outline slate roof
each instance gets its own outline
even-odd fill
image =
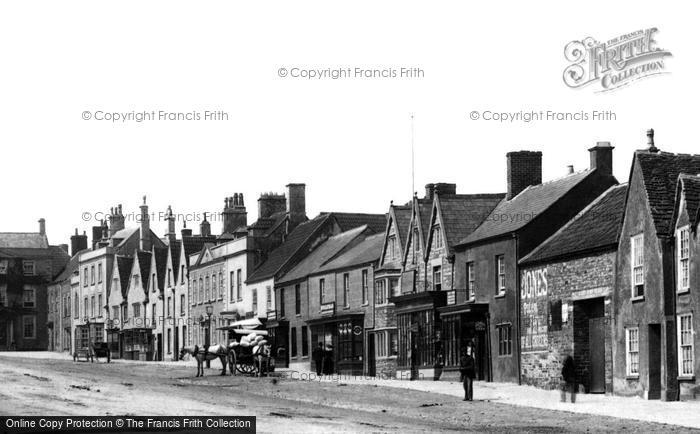
[[[79,269],[80,261],[80,254],[89,250],[87,248],[76,253],[69,261],[58,276],[54,280],[54,282],[58,283],[70,280],[76,270],[77,271]]]
[[[140,275],[142,282],[142,287],[147,290],[150,277],[150,267],[152,258],[152,254],[149,252],[141,251],[137,251],[136,254],[140,270]]]
[[[131,257],[118,255],[116,256],[120,282],[122,295],[125,300],[127,296],[128,287],[130,280],[130,275],[132,268],[134,259]]]
[[[450,249],[465,237],[472,233],[489,215],[494,209],[505,197],[505,193],[499,194],[475,194],[443,195],[437,194],[437,202],[442,220],[443,229],[446,235],[446,244]]]
[[[366,237],[363,241],[343,252],[333,259],[328,262],[317,270],[318,273],[348,268],[378,261],[381,255],[384,238],[384,234],[374,234]]]
[[[528,187],[510,200],[503,199],[476,230],[457,244],[466,244],[514,232],[524,227],[536,217],[547,210],[567,193],[595,171],[587,170],[538,185]]]
[[[693,223],[697,222],[697,218],[700,217],[700,176],[696,176],[684,174],[679,176],[678,187],[680,193],[682,191],[685,198],[689,221]]]
[[[401,242],[400,246],[404,247],[402,246],[407,242],[409,226],[410,226],[411,214],[412,209],[410,205],[405,206],[393,206],[392,208],[396,226],[398,228],[399,236]]]
[[[164,283],[167,265],[168,248],[155,248],[154,251],[155,255],[156,267],[156,272],[158,288],[164,288]]]
[[[340,228],[343,232],[366,224],[370,230],[375,233],[382,233],[386,230],[387,214],[375,214],[355,213],[334,212],[330,213],[333,215]]]
[[[300,224],[291,231],[284,242],[270,253],[266,261],[256,268],[252,274],[248,277],[248,282],[255,282],[268,279],[274,276],[315,232],[319,228],[325,223],[331,219],[331,214],[321,214],[313,219]]]
[[[190,266],[189,261],[190,255],[201,252],[202,249],[206,243],[216,243],[216,237],[214,236],[205,237],[199,236],[183,236],[182,241],[185,251],[185,255],[188,267]]]
[[[368,230],[366,225],[352,229],[329,238],[315,249],[280,279],[279,283],[291,282],[303,278],[315,272],[324,264],[331,259],[355,240]]]
[[[616,249],[624,215],[627,184],[612,186],[597,198],[570,221],[521,260],[520,264],[537,262],[606,248]]]
[[[636,151],[635,156],[640,168],[653,220],[658,235],[668,235],[672,233],[674,225],[673,218],[675,206],[675,193],[679,175],[683,173],[691,175],[700,174],[700,155],[676,154],[663,152],[653,153],[646,151]]]
[[[170,251],[172,262],[173,270],[174,286],[179,280],[180,264],[180,260],[181,246],[182,244],[180,240],[174,240],[170,242],[170,247],[171,253]]]
[[[10,249],[14,248],[35,249],[47,249],[49,246],[48,240],[46,236],[39,233],[25,232],[0,232],[0,248],[5,248]]]

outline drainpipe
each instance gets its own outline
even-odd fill
[[[517,350],[517,362],[518,384],[522,385],[521,362],[521,307],[520,276],[518,264],[519,252],[519,240],[517,234],[514,234],[515,254],[515,263],[516,285],[515,289],[516,299],[516,336],[517,342],[514,346]]]

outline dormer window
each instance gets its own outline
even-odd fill
[[[392,260],[396,259],[397,255],[396,248],[396,237],[393,235],[389,237],[388,242],[388,255],[391,260]]]
[[[433,244],[436,249],[439,249],[443,247],[443,240],[441,231],[439,226],[435,226],[433,229]]]
[[[690,253],[689,244],[690,239],[688,226],[677,230],[678,269],[677,290],[679,292],[685,292],[689,290],[689,257]]]
[[[631,239],[631,271],[632,293],[632,298],[640,298],[644,296],[644,233],[633,236]]]

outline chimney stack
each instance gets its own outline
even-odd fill
[[[238,227],[247,226],[247,214],[246,209],[243,203],[243,193],[235,193],[232,197],[225,198],[225,207],[223,213],[223,221],[222,234],[226,233],[233,234]]]
[[[45,220],[44,218],[40,218],[38,221],[39,225],[39,234],[42,235],[46,235],[46,231]]]
[[[285,195],[277,194],[269,192],[271,193],[263,193],[258,200],[258,218],[268,218],[274,214],[280,212],[286,212],[286,199]]]
[[[567,168],[567,174],[570,175],[575,173],[574,166],[572,165],[568,165]]]
[[[102,225],[98,225],[100,226],[93,226],[92,229],[92,248],[93,250],[97,248],[98,243],[101,241],[102,237]]]
[[[305,195],[305,183],[291,183],[286,186],[287,190],[286,201],[286,210],[290,217],[290,218],[294,225],[298,224],[306,220]]]
[[[211,229],[210,224],[207,220],[207,214],[208,213],[204,212],[204,219],[200,224],[200,235],[204,237],[207,237],[211,235]]]
[[[143,203],[140,207],[140,249],[143,251],[149,251],[150,253],[152,247],[150,229],[150,218],[148,212],[148,206],[146,202],[146,197],[144,194],[143,199]]]
[[[70,255],[73,256],[82,250],[87,249],[87,236],[84,231],[82,236],[78,234],[78,228],[75,229],[75,234],[71,236],[70,240],[71,242],[71,248]]]
[[[186,226],[186,221],[184,221],[183,224],[183,229],[181,230],[181,234],[182,238],[187,237],[191,237],[192,235],[192,229],[188,229]]]
[[[173,214],[172,209],[169,204],[167,210],[166,218],[168,229],[166,234],[166,238],[171,242],[176,241],[175,221],[175,217]]]
[[[598,141],[595,146],[589,149],[590,155],[590,170],[596,170],[600,173],[606,175],[613,175],[613,151],[614,147],[612,147],[610,142],[606,141]]]
[[[652,128],[647,130],[647,139],[648,151],[651,153],[658,153],[659,149],[655,146],[654,139],[654,129]]]
[[[507,153],[507,194],[506,199],[510,200],[528,187],[534,185],[538,185],[542,183],[542,153],[538,151],[517,151]]]
[[[112,237],[119,231],[125,228],[125,224],[124,223],[125,219],[122,212],[122,206],[120,203],[117,207],[111,208],[111,213],[109,219],[109,236]]]
[[[443,195],[452,195],[456,194],[456,184],[452,183],[430,183],[425,185],[425,198],[429,199],[433,199],[436,193]]]

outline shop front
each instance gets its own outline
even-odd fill
[[[328,373],[346,375],[362,375],[364,370],[364,313],[359,313],[316,319],[308,322],[311,330],[311,349],[317,348],[320,342],[324,350],[323,372]],[[316,361],[312,361],[311,369],[315,369]]]
[[[76,327],[74,339],[74,349],[77,351],[84,351],[91,350],[93,344],[103,342],[104,324],[102,323],[94,323],[86,322],[85,324],[77,325]]]
[[[275,360],[276,366],[285,368],[289,367],[289,354],[288,350],[289,346],[289,321],[287,320],[277,319],[276,311],[269,311],[266,325],[268,333],[268,340],[271,346]]]
[[[465,303],[458,305],[449,305],[438,309],[441,318],[442,330],[442,345],[444,352],[444,362],[443,379],[459,379],[460,354],[468,346],[472,347],[476,365],[476,380],[491,381],[490,366],[488,323],[488,303]]]
[[[445,305],[447,291],[425,291],[406,294],[390,298],[395,307],[398,335],[397,378],[414,380],[423,379],[433,379],[444,362],[444,351],[442,347],[441,331],[441,319],[437,309]]]
[[[120,335],[122,346],[122,352],[123,358],[129,360],[152,361],[154,356],[155,349],[154,340],[154,336],[151,328],[132,328],[121,331]]]

